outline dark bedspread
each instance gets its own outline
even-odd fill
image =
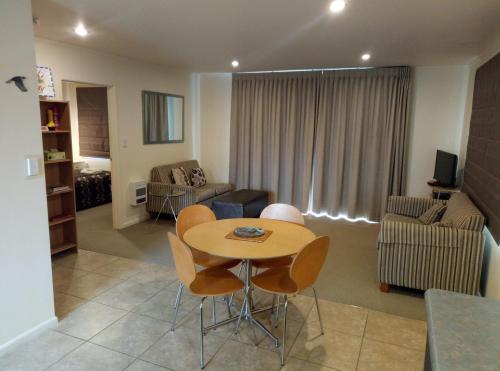
[[[77,211],[83,210],[108,203],[112,201],[111,188],[111,173],[108,171],[103,171],[93,174],[85,174],[79,173],[75,175],[76,208]]]

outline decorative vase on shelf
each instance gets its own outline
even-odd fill
[[[47,127],[49,130],[50,131],[55,131],[56,127],[54,120],[54,112],[52,109],[48,109],[47,112],[48,120]]]

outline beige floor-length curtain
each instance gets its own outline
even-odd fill
[[[334,216],[342,214],[352,218],[365,217],[371,220],[379,220],[389,194],[398,195],[404,193],[408,127],[409,98],[411,81],[411,71],[409,67],[395,67],[357,70],[256,74],[234,74],[232,89],[230,181],[240,188],[262,189],[273,192],[276,196],[275,200],[292,204],[304,211],[310,206],[314,212],[325,212]]]
[[[388,195],[398,195],[403,194],[406,180],[405,161],[407,149],[409,102],[411,71],[409,67],[395,67],[360,70],[334,71],[325,72],[321,79],[315,141],[314,171],[312,197],[312,209],[316,212],[325,212],[334,216],[342,214],[352,218],[365,217],[371,220],[379,220],[384,211]]]
[[[311,185],[315,118],[316,113],[318,84],[318,73],[272,73],[268,74],[234,74],[232,83],[230,180],[238,188],[263,189],[271,192],[274,200],[295,205],[304,211],[307,207]]]

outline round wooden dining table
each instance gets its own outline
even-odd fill
[[[238,218],[234,219],[228,219],[218,220],[197,225],[189,229],[183,236],[184,241],[193,248],[220,257],[247,260],[255,260],[282,257],[296,254],[305,245],[315,239],[315,234],[305,227],[297,224],[278,220],[255,218]],[[272,232],[264,242],[244,241],[231,239],[226,237],[237,227],[245,227],[250,226],[263,228],[264,230]]]
[[[250,279],[252,270],[251,261],[255,260],[275,258],[293,255],[297,253],[307,244],[316,238],[315,234],[304,226],[284,221],[260,218],[238,218],[220,220],[199,224],[186,231],[183,238],[188,245],[197,250],[221,257],[242,260],[245,268],[245,296],[239,316],[231,317],[206,329],[214,328],[238,320],[238,329],[240,320],[249,321],[273,339],[278,347],[278,339],[259,321],[252,316],[254,314],[273,309],[273,307],[261,308],[257,309],[253,308]],[[267,233],[271,232],[263,242],[233,239],[228,236],[238,227],[249,227],[249,226],[263,228]]]

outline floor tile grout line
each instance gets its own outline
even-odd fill
[[[91,301],[98,296],[110,290],[120,284],[125,282],[125,280],[122,280],[114,278],[115,279],[120,282],[118,282],[107,288],[103,291],[95,295],[90,298],[86,298],[70,293],[66,291],[62,292],[58,290],[58,292],[65,294],[74,296],[78,298],[86,300]],[[91,273],[103,276],[103,277],[112,278],[112,277],[107,276],[96,273],[90,272]]]
[[[146,353],[170,332],[172,331],[170,327],[165,334],[164,334],[160,337],[143,352],[136,358],[140,359],[142,361],[148,362],[156,365],[162,367],[164,367],[164,366],[157,364],[153,362],[142,359],[141,357]],[[184,320],[194,311],[196,307],[195,307],[189,311],[188,312],[185,317],[181,319]],[[156,319],[156,318],[146,315],[143,316],[147,316],[145,317]],[[168,321],[163,321],[171,325],[172,325],[172,323]],[[136,313],[131,311],[131,313],[139,314],[140,313]],[[166,367],[165,367],[165,368],[170,369]]]
[[[310,317],[314,307],[314,305],[313,303],[305,318],[302,324],[290,347],[288,352],[287,353],[285,348],[285,355],[287,356],[292,353],[291,352],[297,340],[300,333],[306,324],[307,321],[309,317]]]
[[[176,281],[174,280],[143,301],[143,302],[128,310],[126,309],[118,308],[105,304],[94,301],[94,299],[124,282],[131,281],[140,274],[155,271],[146,269],[135,273],[131,276],[124,279],[105,275],[98,272],[87,271],[80,268],[61,266],[62,268],[75,271],[76,270],[86,272],[79,277],[82,277],[91,273],[116,279],[121,281],[90,299],[82,298],[70,293],[65,292],[61,292],[62,294],[74,297],[85,301],[82,305],[92,302],[107,306],[111,308],[125,311],[128,312],[100,331],[98,333],[88,340],[79,339],[84,342],[70,352],[65,355],[57,361],[55,363],[64,358],[71,353],[87,342],[97,345],[102,347],[131,357],[129,354],[123,353],[98,344],[92,343],[91,340],[100,333],[108,328],[121,319],[129,313],[133,313],[168,323],[170,322],[141,313],[135,312],[134,309],[148,301],[162,291],[173,285]],[[356,368],[358,368],[364,340],[374,341],[404,348],[416,352],[422,353],[422,350],[400,345],[401,344],[393,344],[383,340],[373,339],[366,336],[366,332],[368,320],[368,313],[367,317],[361,338],[362,342],[358,355],[356,364]],[[294,338],[293,342],[288,353],[288,355],[296,342],[304,326],[307,322],[307,318],[309,318],[314,306],[312,306],[306,318],[303,322],[297,334]],[[357,307],[384,314],[395,316],[406,320],[419,321],[415,319],[392,314],[363,307],[355,306]],[[236,339],[232,339],[231,336],[225,336],[224,342],[211,359],[213,359],[223,346],[230,340],[239,341]],[[143,354],[153,346],[164,336],[170,331],[167,331],[164,335],[155,341]],[[186,314],[186,319],[197,308],[196,307],[189,310]],[[131,364],[136,360],[139,359],[146,362],[152,363],[152,362],[140,359],[140,355],[134,359]],[[112,264],[112,262],[118,260],[114,258],[114,260],[106,264]],[[353,335],[342,331],[337,331],[349,335]],[[303,360],[304,362],[315,363],[308,360]],[[59,332],[69,336],[72,336],[63,332]],[[261,349],[271,351],[268,349],[258,347]],[[296,357],[290,356],[292,358],[301,359]],[[247,345],[247,343],[241,342],[240,343]],[[144,262],[146,264],[150,264],[152,263]],[[142,284],[140,281],[138,284]],[[49,367],[52,367],[52,363]]]
[[[91,268],[70,266],[69,262],[66,266],[64,262],[60,263],[59,262],[59,267],[65,268],[68,269],[74,269],[82,271],[89,273],[98,273],[89,269],[99,269],[111,264],[113,262],[121,258],[122,257],[114,256],[114,259],[102,265],[99,265]],[[111,256],[113,256],[112,255],[108,255]],[[64,259],[64,258],[65,257],[61,258]]]
[[[333,371],[343,371],[340,369],[338,369],[334,367],[328,366],[327,366],[323,364],[314,363],[314,362],[302,359],[291,355],[286,358],[291,358],[302,362],[309,363],[315,366],[321,366]]]
[[[127,313],[125,313],[114,321],[98,332],[89,339],[85,339],[79,338],[73,335],[68,334],[62,331],[56,329],[52,330],[57,332],[74,338],[83,341],[80,345],[55,362],[50,365],[49,368],[53,366],[56,363],[67,357],[67,356],[75,351],[82,346],[87,343],[104,348],[111,351],[122,354],[135,359],[126,366],[124,370],[130,366],[134,362],[137,357],[133,356],[129,354],[112,349],[102,345],[91,342],[91,340],[107,329],[114,324],[132,312],[123,310]],[[117,308],[109,307],[115,309]]]
[[[162,291],[164,290],[164,288],[160,288],[160,289],[140,303],[136,304],[132,309],[138,306],[143,304],[151,299]],[[110,290],[106,290],[108,291],[102,293],[98,295],[92,299],[90,299],[90,301],[104,305],[107,305],[107,304],[97,301],[95,301],[96,298],[104,294]],[[116,309],[127,310],[127,309],[120,308],[111,306],[112,305],[108,305],[109,306]],[[145,284],[136,283],[139,285],[145,286]],[[113,287],[116,288],[116,287],[117,286]]]
[[[102,253],[95,252],[91,252],[98,255],[105,255],[113,258],[112,260],[102,265],[98,265],[94,267],[80,267],[70,266],[70,262],[66,266],[64,262],[59,263],[59,267],[72,270],[79,270],[86,273],[85,275],[92,273],[108,277],[116,278],[115,276],[111,275],[104,274],[97,271],[107,266],[112,264],[118,260],[122,259],[123,260],[128,260],[134,262],[138,262],[142,264],[153,266],[159,266],[157,270],[161,270],[160,266],[161,267],[165,267],[158,264],[145,262],[137,259],[133,259]],[[134,276],[142,272],[149,271],[147,270],[141,270],[133,275]],[[83,251],[91,251],[87,250],[81,249]],[[127,280],[133,276],[124,279]],[[64,257],[61,258],[64,259]]]
[[[364,326],[363,333],[361,338],[361,342],[359,352],[357,357],[355,369],[358,370],[359,362],[360,359],[363,346],[366,332],[366,330],[368,323],[368,319],[369,313],[366,313],[365,325]]]
[[[290,344],[289,350],[287,353],[285,348],[285,355],[287,356],[291,356],[291,354],[293,347],[294,347],[297,340],[302,330],[306,324],[307,318],[302,322],[302,323],[297,334],[293,340],[291,346]]]
[[[65,290],[56,290],[57,292],[84,300],[88,301],[92,301],[99,296],[109,291],[119,285],[130,280],[132,278],[142,273],[149,272],[146,270],[140,271],[130,277],[126,279],[117,278],[112,276],[108,276],[100,273],[84,271],[88,273],[78,277],[86,276],[92,273],[98,275],[106,277],[112,278],[118,281],[120,281],[113,285],[96,295],[90,298],[86,298],[76,295]],[[82,270],[75,268],[65,268],[71,270]],[[164,289],[160,289],[157,293],[153,295],[154,296]],[[166,287],[168,287],[174,282],[169,283]],[[149,297],[146,301],[150,299]],[[117,308],[120,309],[122,308]]]
[[[421,349],[410,348],[410,347],[404,345],[396,344],[385,341],[372,338],[368,337],[366,337],[366,340],[374,342],[377,342],[405,349],[405,350],[409,350],[414,352],[425,353],[425,347],[423,350]]]
[[[42,370],[45,371],[49,369],[57,363],[66,358],[67,356],[75,351],[81,347],[87,342],[85,341],[81,341],[83,342],[69,352],[65,354],[60,358],[54,362],[52,363],[47,367]],[[83,339],[80,339],[76,338],[76,339],[81,340]]]

